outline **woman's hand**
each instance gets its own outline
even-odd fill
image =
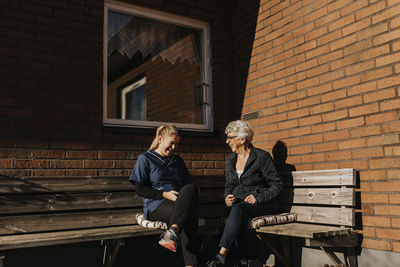
[[[247,196],[244,200],[244,202],[246,202],[250,204],[256,204],[257,202],[256,198],[252,195]]]
[[[235,203],[236,199],[234,196],[235,195],[229,194],[228,194],[225,199],[225,202],[226,206],[230,207]]]
[[[176,201],[177,197],[177,196],[179,193],[177,191],[173,190],[167,192],[163,192],[163,194],[162,194],[164,198],[172,201]]]

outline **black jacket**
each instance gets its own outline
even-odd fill
[[[226,173],[225,196],[232,193],[238,200],[244,200],[248,195],[252,194],[260,205],[276,199],[281,190],[282,182],[274,166],[272,158],[268,152],[254,147],[250,144],[250,154],[245,166],[244,171],[239,179],[236,172],[236,168],[237,154],[235,153],[230,154],[226,162],[226,166],[225,173]]]

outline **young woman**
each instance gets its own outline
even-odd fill
[[[143,198],[145,217],[150,220],[167,222],[169,227],[162,236],[159,242],[160,245],[176,253],[178,247],[179,239],[186,267],[187,266],[198,266],[198,257],[199,245],[197,233],[198,225],[197,211],[196,211],[198,200],[198,187],[193,183],[183,159],[173,153],[178,146],[180,139],[177,128],[173,125],[165,125],[158,128],[154,139],[149,150],[139,156],[131,174],[130,180],[135,186],[137,194]]]

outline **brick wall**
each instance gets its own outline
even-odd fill
[[[270,151],[277,140],[285,140],[289,149],[288,162],[295,165],[298,170],[338,168],[354,168],[360,171],[363,233],[364,237],[362,247],[400,252],[400,149],[399,140],[400,124],[399,120],[400,100],[400,0],[361,0],[357,1],[345,0],[302,0],[268,0],[260,2],[257,22],[242,110],[242,116],[257,111],[260,117],[251,121],[256,128],[255,145]],[[240,18],[241,7],[239,3],[233,10],[233,21]]]
[[[154,131],[131,131],[116,129],[102,128],[103,25],[104,1],[98,0],[43,1],[27,0],[0,2],[0,174],[19,177],[24,176],[116,176],[129,174],[138,155],[148,148],[152,140]],[[230,77],[231,59],[225,55],[225,48],[230,46],[230,35],[228,30],[230,17],[227,1],[212,1],[204,0],[196,1],[139,0],[126,2],[210,22],[211,35],[214,103],[221,102],[214,108],[215,134],[193,135],[185,133],[178,153],[182,155],[193,174],[222,174],[227,149],[223,137],[223,130],[226,124],[232,117]],[[222,99],[228,100],[222,104]]]

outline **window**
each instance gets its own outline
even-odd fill
[[[212,131],[212,105],[210,80],[209,37],[208,23],[122,3],[111,2],[105,4],[104,65],[104,92],[103,123],[107,126],[117,126],[143,128],[151,128],[167,123],[173,123],[181,129],[203,131]]]

